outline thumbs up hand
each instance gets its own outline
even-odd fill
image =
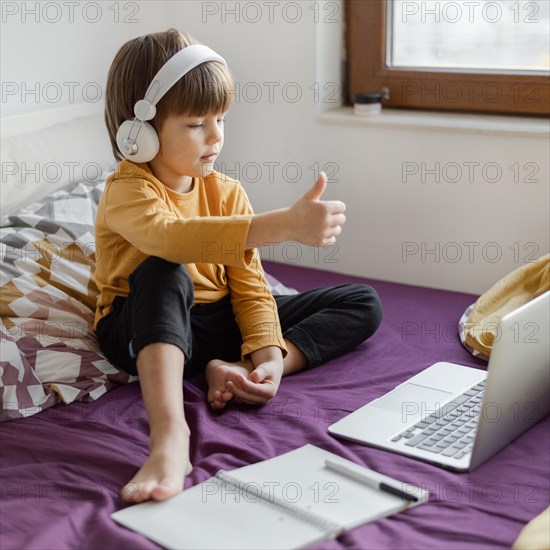
[[[319,201],[321,196],[324,192],[326,188],[327,182],[326,174],[324,172],[320,172],[317,181],[313,185],[302,197],[306,199],[315,201]]]
[[[326,174],[321,172],[317,180],[309,190],[288,209],[289,230],[291,239],[311,246],[322,246],[336,242],[336,236],[340,234],[342,230],[341,226],[345,223],[346,219],[344,213],[346,206],[340,201],[324,201],[320,199],[326,188],[327,182]]]

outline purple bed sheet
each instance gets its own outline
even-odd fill
[[[432,465],[354,443],[338,440],[328,434],[327,426],[435,362],[445,360],[485,369],[485,364],[470,355],[460,344],[456,327],[463,310],[476,299],[471,295],[369,280],[292,266],[265,262],[266,270],[288,285],[301,290],[349,282],[365,282],[377,288],[384,308],[384,320],[377,334],[347,355],[316,368],[284,379],[275,400],[260,409],[232,404],[221,414],[211,413],[205,401],[205,381],[201,375],[184,382],[185,410],[192,432],[191,457],[194,470],[186,480],[186,488],[205,480],[221,469],[232,469],[281,454],[309,442],[385,474],[430,490],[429,504],[362,526],[316,548],[326,549],[356,548],[367,549],[474,549],[510,547],[524,524],[544,509],[549,502],[549,417],[534,427],[472,473],[455,474]],[[34,416],[1,424],[1,521],[0,549],[40,549],[159,548],[153,542],[112,522],[109,514],[126,505],[118,496],[119,489],[145,461],[148,451],[148,426],[140,395],[138,382],[112,390],[96,402],[59,405]]]

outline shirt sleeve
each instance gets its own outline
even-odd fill
[[[231,301],[236,321],[242,334],[243,342],[241,349],[242,360],[246,360],[251,352],[269,346],[277,346],[283,351],[283,358],[287,354],[279,319],[277,305],[270,291],[261,262],[258,249],[254,248],[246,266],[226,265],[226,271],[231,294]],[[230,207],[233,215],[242,214],[249,215],[253,214],[248,198],[240,185],[238,185]]]
[[[122,182],[111,183],[105,190],[105,204],[103,224],[111,231],[118,234],[146,255],[153,255],[175,263],[213,263],[245,266],[252,260],[253,252],[245,249],[252,216],[251,214],[182,218],[173,213],[153,185],[144,180],[133,180],[127,179]],[[230,249],[233,254],[227,254]]]

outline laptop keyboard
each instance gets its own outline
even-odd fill
[[[392,442],[402,441],[406,446],[414,447],[437,454],[458,459],[471,452],[478,422],[485,384],[484,380],[435,411],[391,439]]]

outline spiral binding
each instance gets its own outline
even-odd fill
[[[217,479],[230,484],[238,488],[241,492],[260,497],[260,501],[265,505],[282,510],[289,515],[302,520],[316,527],[326,535],[332,537],[336,537],[342,531],[342,527],[337,523],[331,520],[327,519],[305,510],[274,495],[268,498],[264,496],[263,491],[260,490],[260,494],[248,492],[244,486],[250,483],[244,484],[240,481],[221,469],[215,474]]]

